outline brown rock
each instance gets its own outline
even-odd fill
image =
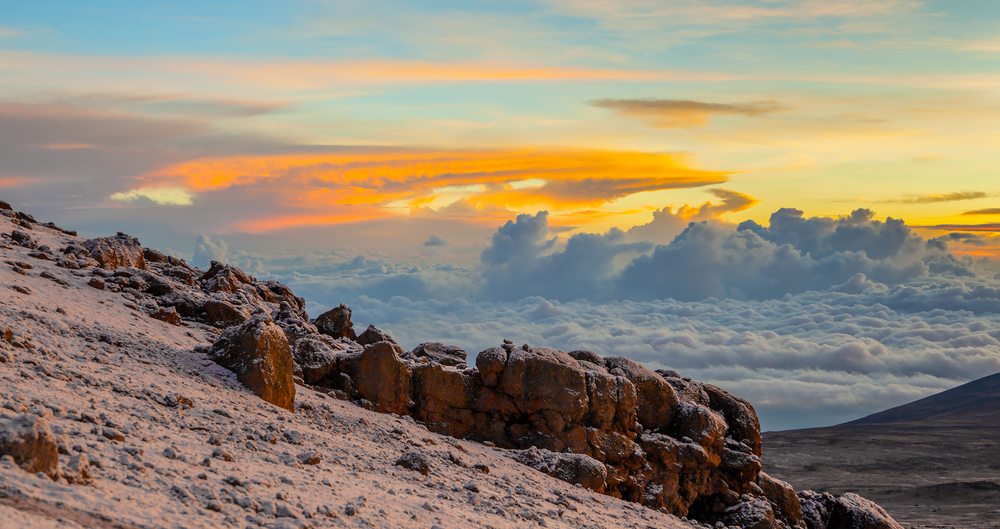
[[[100,277],[93,277],[88,281],[88,285],[91,287],[99,290],[103,290],[105,288],[106,284],[104,279]]]
[[[46,418],[26,414],[17,416],[0,415],[0,456],[7,455],[12,456],[16,464],[26,471],[31,473],[40,472],[44,473],[53,479],[57,479],[59,475],[58,452],[56,440]]]
[[[797,526],[803,524],[802,505],[792,486],[785,482],[772,477],[766,473],[760,472],[757,479],[757,483],[766,499],[771,502],[773,509],[777,516],[792,526]]]
[[[414,371],[414,416],[425,423],[432,431],[456,437],[467,437],[473,433],[474,417],[472,409],[476,394],[475,381],[472,377],[460,371],[438,364],[432,363],[415,366]]]
[[[604,359],[608,370],[613,374],[626,377],[635,386],[640,404],[637,411],[637,419],[646,430],[657,430],[667,427],[670,423],[676,410],[678,400],[672,387],[664,378],[634,361],[620,357],[608,357]]]
[[[213,345],[209,353],[210,357],[218,363],[236,373],[238,380],[265,401],[294,412],[295,387],[293,378],[294,364],[290,348],[285,334],[280,327],[264,314],[257,314],[242,325],[231,327],[222,333]]]
[[[398,346],[397,343],[389,334],[373,325],[369,325],[367,329],[362,334],[357,337],[356,341],[360,344],[366,346],[381,342],[389,342]]]
[[[412,377],[412,369],[400,359],[398,347],[393,343],[384,341],[367,346],[360,354],[350,355],[342,360],[342,370],[350,376],[354,383],[354,388],[360,398],[366,399],[373,404],[375,411],[405,415],[411,406],[410,396]]]
[[[164,308],[160,308],[150,313],[150,316],[154,318],[168,323],[172,325],[178,326],[182,324],[182,320],[180,315],[174,307],[168,307]]]
[[[77,454],[72,456],[62,470],[63,475],[69,483],[79,485],[88,485],[92,484],[94,480],[91,470],[89,458],[84,454]]]
[[[533,348],[527,347],[509,351],[506,364],[501,374],[497,387],[504,394],[512,398],[520,413],[531,414],[544,411],[553,412],[546,417],[547,425],[551,431],[560,432],[569,424],[581,422],[587,411],[587,390],[585,372],[578,362],[566,353],[542,347]]]
[[[313,323],[320,333],[336,338],[344,338],[352,340],[357,339],[351,320],[351,309],[347,306],[342,304],[317,317]]]
[[[139,240],[126,234],[119,232],[116,236],[93,239],[84,242],[83,245],[91,257],[95,259],[101,267],[110,270],[114,270],[118,268],[130,268],[146,269],[144,253]]]
[[[341,343],[321,335],[314,335],[300,338],[295,342],[293,355],[296,365],[301,372],[304,383],[315,385],[322,383],[337,367],[339,354],[347,351],[347,347]],[[327,338],[329,342],[322,339]]]
[[[745,442],[751,448],[754,455],[760,457],[762,446],[759,419],[753,407],[749,402],[734,396],[718,387],[708,384],[701,385],[709,395],[711,408],[722,413],[728,426],[727,436],[737,441]]]

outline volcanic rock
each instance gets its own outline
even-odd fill
[[[352,340],[357,339],[351,320],[351,309],[345,305],[341,304],[317,317],[313,322],[320,333],[327,335],[333,338],[344,338]]]
[[[34,415],[20,415],[16,416],[0,415],[0,456],[10,455],[17,465],[27,472],[41,472],[56,480],[59,476],[58,450],[56,441],[47,419]]]
[[[232,327],[223,332],[212,346],[209,355],[216,362],[236,373],[237,379],[265,401],[294,412],[295,389],[293,377],[294,365],[289,345],[284,331],[265,314],[259,313],[241,325]]]
[[[120,232],[116,236],[91,239],[84,242],[83,246],[91,257],[96,260],[101,267],[108,270],[115,270],[119,268],[129,268],[146,269],[146,263],[143,250],[138,239]]]

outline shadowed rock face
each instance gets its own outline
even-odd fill
[[[345,305],[342,304],[326,312],[317,317],[314,323],[320,333],[327,335],[333,338],[345,338],[351,340],[357,340],[351,319],[351,309]]]

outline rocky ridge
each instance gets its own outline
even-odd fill
[[[69,288],[72,280],[124,300],[124,306],[152,320],[190,335],[186,355],[211,360],[234,373],[236,379],[268,403],[298,415],[303,403],[296,396],[324,396],[394,417],[407,417],[448,438],[469,439],[501,451],[509,460],[595,492],[716,527],[830,529],[893,529],[900,527],[881,508],[851,493],[837,497],[794,489],[762,471],[760,423],[751,404],[715,386],[694,381],[669,370],[654,372],[631,360],[584,351],[566,352],[508,341],[479,353],[471,363],[461,347],[427,342],[407,352],[388,334],[372,325],[356,335],[348,307],[341,305],[310,321],[303,301],[279,282],[257,280],[237,268],[216,262],[204,273],[179,260],[143,246],[127,234],[81,241],[71,233],[0,206],[12,229],[2,234],[1,246],[70,273],[67,278],[48,272],[57,287]],[[48,428],[49,415],[22,414],[0,416],[0,453],[24,469],[76,484],[90,481],[87,461],[63,447],[66,470],[59,469],[59,457],[49,457],[58,446]],[[5,327],[0,365],[14,363],[8,350],[22,350],[28,344]],[[419,454],[400,456],[401,468],[432,472]],[[7,262],[16,274],[30,275],[33,265],[13,259]],[[301,465],[309,466],[318,456],[307,451],[292,457]],[[122,433],[105,424],[99,434],[115,442]],[[30,233],[43,231],[47,239],[61,241],[57,248]],[[227,460],[227,451],[220,449],[210,459]],[[113,335],[96,339],[116,346]],[[188,406],[175,395],[173,406]]]

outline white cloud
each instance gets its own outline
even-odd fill
[[[175,187],[141,187],[127,191],[114,193],[108,197],[113,200],[125,202],[133,202],[143,200],[147,200],[159,205],[168,205],[187,206],[193,204],[193,196],[190,191],[183,188]]]

